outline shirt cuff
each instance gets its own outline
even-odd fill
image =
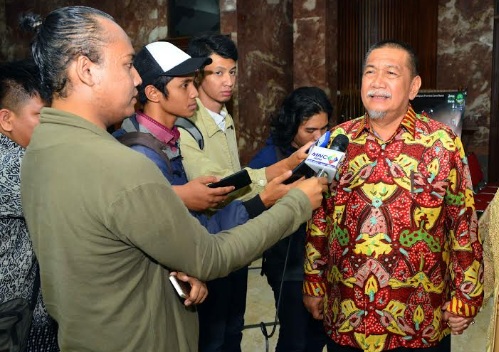
[[[451,301],[447,309],[450,312],[457,315],[464,317],[474,317],[478,312],[478,310],[476,306],[468,304],[460,300],[456,297],[452,297]]]
[[[256,196],[247,201],[243,202],[243,204],[247,211],[250,219],[254,218],[262,213],[267,209],[263,203],[260,196],[256,194]]]
[[[326,290],[325,284],[322,282],[316,282],[304,281],[303,284],[303,294],[316,297],[321,297],[325,295]]]
[[[253,184],[255,184],[261,187],[265,187],[267,183],[266,174],[266,168],[255,169],[247,168],[249,174]]]

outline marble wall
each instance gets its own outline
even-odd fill
[[[444,89],[467,88],[468,94],[467,98],[463,133],[462,137],[467,151],[475,151],[485,169],[487,162],[491,99],[492,61],[494,0],[439,0],[438,56],[437,77],[437,88]]]
[[[230,35],[237,43],[240,56],[238,68],[238,87],[231,107],[238,126],[242,162],[246,162],[264,142],[268,133],[267,119],[280,103],[286,94],[294,88],[304,85],[316,85],[326,90],[335,104],[337,87],[337,54],[342,44],[337,42],[337,0],[220,0],[221,18],[221,32]],[[485,165],[488,148],[488,140],[492,67],[493,0],[439,0],[438,55],[437,89],[468,88],[466,119],[469,129],[463,133],[463,140],[468,151],[475,151]],[[0,0],[0,61],[22,57],[27,53],[30,36],[17,30],[17,14],[32,10],[43,15],[59,6],[83,4],[101,9],[113,15],[130,36],[136,49],[149,42],[168,37],[167,15],[168,0],[72,0]]]
[[[231,34],[236,37],[240,56],[238,66],[238,93],[233,112],[238,123],[239,141],[242,163],[247,162],[264,143],[268,135],[268,120],[279,106],[285,96],[294,88],[306,85],[315,85],[324,89],[335,103],[337,90],[336,75],[337,47],[336,42],[336,0],[266,0],[240,1],[233,7],[234,1],[222,1],[222,32]],[[224,12],[237,13],[228,20],[229,26],[225,27]],[[231,2],[230,11],[224,11],[224,4]]]

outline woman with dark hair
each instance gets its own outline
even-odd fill
[[[304,273],[305,237],[305,223],[293,235],[280,241],[264,253],[262,269],[274,294],[280,324],[279,337],[275,351],[322,351],[329,340],[320,321],[313,318],[304,307],[302,289]],[[278,112],[271,118],[270,127],[270,137],[267,141],[267,145],[251,160],[248,166],[252,168],[262,168],[273,164],[285,158],[310,141],[317,140],[328,128],[333,108],[324,91],[317,87],[300,87],[293,91],[283,102]]]

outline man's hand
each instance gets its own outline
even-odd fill
[[[300,181],[301,180],[296,181],[296,188],[300,189],[306,194],[309,199],[313,209],[318,208],[321,204],[323,197],[322,193],[327,191],[328,186],[327,182],[327,178],[323,177],[314,177],[307,179]]]
[[[311,141],[300,148],[288,157],[272,165],[268,166],[265,170],[267,181],[269,182],[289,170],[293,170],[296,166],[308,156],[307,151],[315,142]]]
[[[208,290],[205,283],[182,272],[171,272],[171,275],[176,276],[178,280],[185,282],[189,284],[191,288],[190,290],[189,297],[185,299],[184,304],[185,306],[196,305],[202,303],[206,298],[208,294]]]
[[[291,176],[291,171],[287,171],[281,175],[276,177],[266,185],[263,191],[259,195],[264,205],[268,208],[275,204],[275,202],[287,194],[290,189],[296,186],[296,182],[288,185],[281,183]]]
[[[307,158],[308,154],[307,152],[310,148],[315,142],[316,141],[311,141],[301,147],[287,158],[283,160],[287,162],[287,167],[291,170],[295,168],[298,164]]]
[[[316,297],[307,295],[303,295],[303,301],[304,305],[308,312],[312,315],[314,319],[321,320],[323,319],[323,310],[324,306],[323,301],[324,297]]]
[[[447,310],[449,306],[450,302],[446,302],[443,307],[444,312],[442,316],[442,320],[447,323],[447,324],[451,329],[451,333],[454,335],[461,335],[470,325],[474,323],[474,317],[464,317],[456,315],[452,313]]]
[[[223,201],[227,198],[227,194],[233,190],[233,186],[213,188],[208,187],[207,184],[219,181],[219,178],[212,176],[201,176],[181,186],[177,185],[172,187],[174,191],[181,199],[188,209],[195,211],[203,211],[209,208],[213,208]]]

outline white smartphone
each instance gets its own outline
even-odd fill
[[[185,299],[189,297],[190,289],[189,284],[185,282],[178,280],[175,276],[171,275],[170,277],[169,275],[169,279],[176,291],[180,297]]]

